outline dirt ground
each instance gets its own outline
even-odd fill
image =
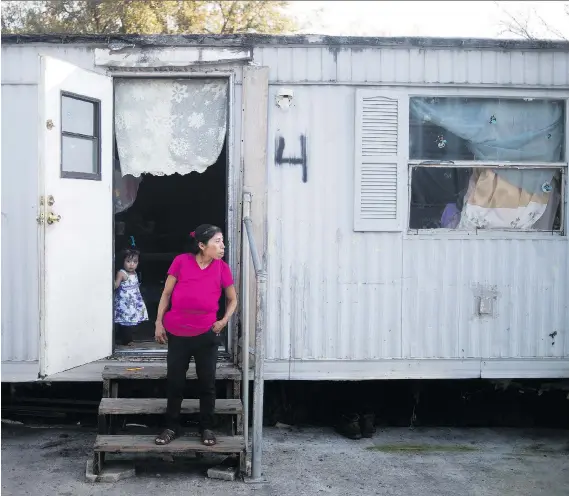
[[[211,480],[205,477],[206,468],[216,463],[216,459],[188,460],[141,459],[137,462],[137,477],[112,484],[92,484],[85,482],[85,466],[95,435],[94,431],[68,427],[46,428],[2,424],[2,495],[115,496],[159,494],[163,496],[190,494],[194,496],[248,495],[271,496],[355,495],[434,496],[532,496],[536,495],[565,496],[569,493],[569,431],[504,429],[422,429],[396,428],[380,429],[373,439],[354,441],[341,438],[330,429],[314,428],[268,428],[265,432],[264,473],[268,482],[259,485]]]

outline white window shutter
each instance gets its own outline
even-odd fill
[[[401,231],[403,227],[403,213],[406,202],[406,176],[408,149],[408,96],[401,91],[388,89],[357,90],[356,94],[354,212],[354,231]]]

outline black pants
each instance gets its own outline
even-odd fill
[[[202,431],[213,427],[213,419],[216,395],[216,388],[215,379],[218,345],[217,335],[211,330],[206,333],[193,337],[184,337],[168,334],[167,373],[167,427],[176,432],[180,432],[180,413],[186,381],[186,375],[191,358],[195,359],[198,382],[200,406],[200,427]]]

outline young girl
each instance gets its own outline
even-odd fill
[[[118,324],[119,338],[122,344],[127,345],[132,345],[133,337],[133,328],[142,322],[148,320],[148,316],[147,309],[140,291],[140,286],[136,272],[138,265],[140,252],[136,249],[134,238],[131,236],[131,246],[122,252],[123,268],[117,272],[114,286],[116,290],[114,304],[114,322]]]

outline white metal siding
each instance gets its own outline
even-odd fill
[[[353,233],[354,136],[354,106],[355,90],[347,87],[295,87],[292,107],[286,112],[275,106],[276,89],[272,88],[269,95],[268,214],[269,302],[266,355],[268,359],[322,359],[326,358],[367,359],[401,356],[401,235],[386,233]],[[303,183],[301,165],[275,164],[275,139],[280,136],[285,139],[284,158],[300,157],[300,134],[306,134],[307,152],[307,181]]]
[[[98,68],[94,66],[94,47],[69,46],[47,45],[36,46],[32,45],[22,45],[20,46],[8,45],[2,47],[2,82],[8,82],[12,83],[17,82],[29,84],[30,83],[38,83],[40,74],[39,59],[39,55],[45,55],[69,62],[81,68],[102,73],[106,72],[105,68]]]
[[[404,240],[403,287],[403,356],[410,358],[459,358],[569,357],[569,244],[565,239],[537,240],[505,240],[445,239],[438,235],[436,239]],[[493,317],[477,315],[475,309],[475,295],[480,292],[496,297]]]
[[[95,46],[61,45],[31,45],[8,45],[2,47],[2,82],[10,82],[37,83],[39,79],[39,56],[44,55],[53,57],[73,64],[84,69],[104,74],[110,72],[107,67],[95,65]],[[241,62],[234,64],[195,66],[197,67],[186,70],[200,73],[207,72],[215,73],[215,71],[225,72],[234,71],[236,82],[241,82],[242,75]],[[147,67],[141,67],[140,71],[153,71]],[[117,67],[114,72],[129,70]],[[171,76],[176,77],[176,72],[172,70]],[[177,68],[183,72],[186,68]],[[194,47],[188,49],[195,51]]]
[[[294,83],[293,106],[287,113],[275,106],[276,87],[271,87],[269,103],[268,215],[269,303],[266,359],[343,359],[362,360],[405,357],[569,357],[569,260],[567,239],[537,240],[457,240],[409,238],[397,233],[353,232],[354,144],[354,88],[348,84],[466,84],[569,87],[569,53],[540,51],[529,52],[445,49],[427,50],[412,49],[297,47],[261,47],[254,50],[255,64],[269,66],[271,83]],[[35,360],[38,354],[37,231],[35,225],[37,194],[37,88],[33,86],[3,86],[2,177],[2,285],[2,360]],[[74,63],[80,67],[95,70],[92,46],[2,46],[2,82],[38,82],[38,51]],[[496,290],[496,317],[474,318],[474,290]],[[275,139],[281,135],[285,140],[284,159],[301,157],[300,134],[306,135],[307,150],[306,183],[300,165],[275,162]],[[240,130],[237,121],[235,160],[239,160]],[[240,109],[240,86],[236,87],[235,109]],[[29,187],[16,195],[14,184],[25,184]],[[347,83],[342,86],[310,83]]]
[[[356,89],[348,86],[314,86],[294,86],[293,106],[286,112],[274,104],[279,87],[271,86],[269,111],[268,212],[269,247],[269,305],[267,335],[267,359],[339,359],[366,360],[384,358],[464,358],[569,357],[569,244],[566,238],[536,239],[447,239],[443,236],[415,237],[399,233],[354,232],[353,218],[354,144],[354,105]],[[275,147],[278,136],[285,139],[283,159],[299,159],[301,154],[299,138],[302,133],[307,137],[307,182],[302,181],[301,164],[276,164]],[[475,293],[496,294],[495,316],[475,316]]]
[[[254,60],[256,64],[270,67],[270,82],[320,82],[420,84],[449,84],[526,85],[550,87],[569,85],[569,52],[557,51],[503,51],[487,49],[480,50],[399,48],[300,47],[259,47],[254,50]]]
[[[2,361],[29,361],[38,360],[39,329],[39,293],[38,278],[39,272],[37,215],[38,193],[38,138],[37,133],[38,91],[36,85],[2,85],[2,207],[2,265],[1,269],[2,287]]]
[[[558,87],[569,86],[569,52],[544,50],[518,51],[442,49],[320,47],[287,46],[283,47],[258,47],[254,49],[254,64],[270,67],[270,81],[281,83],[324,82],[402,84],[471,84]],[[64,45],[46,45],[6,45],[2,47],[2,81],[37,82],[39,74],[38,52],[67,61],[85,69],[104,72],[105,68],[94,66],[94,46]],[[236,81],[241,82],[241,71],[236,69]]]
[[[101,73],[107,72],[106,68],[94,66],[94,47],[46,45],[4,45],[2,51],[2,233],[2,362],[38,360],[39,331],[38,244],[36,219],[38,195],[38,143],[37,128],[39,67],[39,55],[48,55],[74,64],[81,68]],[[240,86],[236,86],[235,117],[237,121],[234,163],[240,164],[240,121],[241,111]],[[236,82],[240,81],[241,69],[236,68]]]

